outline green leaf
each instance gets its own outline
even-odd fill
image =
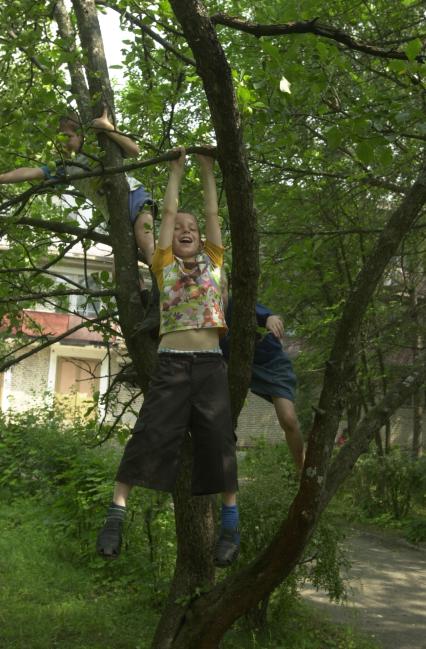
[[[408,59],[411,61],[415,60],[422,48],[422,43],[419,38],[416,38],[408,43],[405,47],[404,50],[406,54]]]
[[[393,60],[389,62],[388,66],[390,70],[399,74],[403,73],[407,71],[407,64],[405,61],[399,60]]]
[[[261,41],[261,46],[264,52],[270,56],[276,63],[281,64],[283,58],[279,49],[266,40]]]
[[[333,126],[327,131],[326,135],[327,145],[332,149],[337,149],[341,143],[343,138],[343,133],[341,129],[337,126]]]
[[[370,164],[374,159],[374,149],[370,142],[365,141],[359,143],[356,147],[356,152],[358,159],[365,164]]]
[[[379,147],[376,151],[376,155],[378,159],[383,166],[388,166],[392,163],[393,159],[393,155],[392,150],[390,146],[385,146],[387,147]]]

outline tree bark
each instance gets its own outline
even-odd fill
[[[173,496],[175,511],[175,516],[177,547],[177,559],[173,578],[169,594],[162,613],[152,644],[153,649],[168,649],[173,647],[173,643],[182,626],[186,623],[189,607],[204,592],[210,590],[214,582],[214,569],[211,559],[215,525],[214,509],[216,498],[211,496],[193,497],[190,490],[191,481],[192,459],[191,444],[189,436],[185,440],[181,467]]]
[[[251,376],[251,364],[253,355],[255,328],[255,309],[258,274],[258,240],[256,216],[253,205],[252,182],[249,172],[243,137],[243,131],[232,79],[232,72],[223,50],[217,38],[214,27],[203,4],[197,0],[171,0],[171,4],[195,58],[197,71],[201,77],[208,102],[217,141],[217,157],[223,176],[230,221],[232,248],[233,333],[229,366],[230,388],[235,424],[245,399]]]
[[[137,263],[137,251],[132,226],[129,219],[128,202],[129,187],[123,173],[108,178],[104,183],[110,219],[109,227],[115,263],[117,294],[117,302],[121,327],[126,340],[127,349],[134,363],[141,389],[147,389],[150,376],[156,364],[156,348],[149,335],[140,333],[138,326],[143,321],[144,311],[141,301]],[[81,44],[87,55],[86,71],[93,108],[93,117],[101,113],[101,108],[105,103],[114,119],[114,103],[95,4],[94,0],[73,0]],[[119,147],[104,134],[99,134],[99,141],[105,153],[104,161],[107,166],[122,166],[122,155]]]
[[[360,328],[368,305],[387,265],[396,252],[403,238],[418,216],[426,200],[426,171],[422,170],[412,188],[392,215],[369,255],[355,282],[343,310],[325,373],[324,384],[309,441],[306,460],[300,487],[287,516],[271,543],[251,564],[217,586],[205,596],[194,603],[191,617],[182,627],[173,645],[173,649],[216,649],[223,635],[233,622],[259,602],[290,574],[300,558],[315,528],[321,513],[374,434],[396,408],[407,399],[414,389],[423,384],[426,378],[423,370],[391,389],[381,404],[367,414],[356,430],[349,446],[345,445],[329,471],[332,449],[346,395],[346,383],[351,374]]]
[[[424,169],[388,222],[357,278],[344,307],[325,373],[324,384],[310,437],[301,485],[287,516],[271,543],[252,563],[219,584],[206,594],[191,598],[202,571],[208,584],[212,578],[210,543],[211,535],[209,503],[201,503],[200,519],[195,523],[193,511],[189,508],[188,477],[182,474],[183,488],[175,497],[179,549],[175,575],[169,600],[153,645],[154,649],[217,649],[224,634],[233,622],[267,596],[294,568],[314,530],[320,514],[371,438],[375,429],[408,394],[426,380],[424,370],[388,392],[383,402],[367,414],[357,427],[353,437],[330,466],[333,444],[347,392],[347,380],[351,376],[360,328],[368,305],[386,267],[426,201],[426,173]],[[230,216],[233,249],[234,341],[230,364],[231,388],[235,418],[238,414],[248,387],[253,346],[255,296],[258,271],[256,225],[240,120],[233,90],[231,72],[204,6],[196,0],[170,0],[193,52],[209,104],[218,144],[218,159],[223,174]],[[122,242],[123,218],[125,211],[125,181],[117,176],[107,189],[111,211],[111,234],[114,241],[116,258],[121,266],[117,271],[120,315],[129,349],[134,349],[131,342],[132,324],[140,317],[141,307],[136,305],[135,249],[129,257],[130,225]],[[93,1],[74,0],[82,43],[88,53],[89,69],[104,78],[89,76],[91,97],[102,97],[112,107],[112,96],[103,57],[99,53],[99,28]],[[111,143],[103,142],[106,152],[106,163],[116,165],[119,153]],[[197,537],[203,541],[193,565],[188,564]],[[178,592],[190,597],[182,608],[175,598]],[[194,535],[186,534],[191,524],[201,526]]]
[[[71,58],[68,62],[68,66],[71,82],[71,92],[77,103],[81,118],[86,125],[90,123],[92,116],[90,97],[86,82],[82,65],[78,61]],[[72,54],[76,54],[76,37],[64,0],[57,0],[54,6],[54,10],[53,14],[58,26],[58,31],[68,50]]]

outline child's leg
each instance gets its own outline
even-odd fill
[[[119,482],[116,482],[113,494],[113,503],[119,506],[126,507],[127,500],[133,486]]]
[[[97,553],[106,558],[117,558],[120,553],[122,541],[122,529],[125,518],[127,499],[132,488],[131,485],[117,482],[114,489],[113,499],[108,509],[104,525],[98,536],[96,546]]]
[[[224,506],[236,506],[237,502],[237,496],[236,492],[231,493],[227,492],[222,494],[222,502]]]
[[[216,566],[221,567],[227,567],[236,559],[239,553],[240,537],[238,525],[239,523],[239,514],[237,505],[236,492],[226,492],[222,494],[221,525],[219,537],[214,550],[214,561]]]

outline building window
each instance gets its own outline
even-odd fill
[[[101,360],[97,359],[70,357],[58,357],[57,363],[55,393],[56,399],[65,409],[72,416],[84,413],[94,402],[94,395],[99,392]]]

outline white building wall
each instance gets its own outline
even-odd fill
[[[11,409],[22,411],[38,406],[42,406],[46,397],[47,383],[49,369],[50,349],[45,349],[26,359],[17,365],[12,367],[10,373],[10,380],[7,392],[4,396],[3,409]]]

